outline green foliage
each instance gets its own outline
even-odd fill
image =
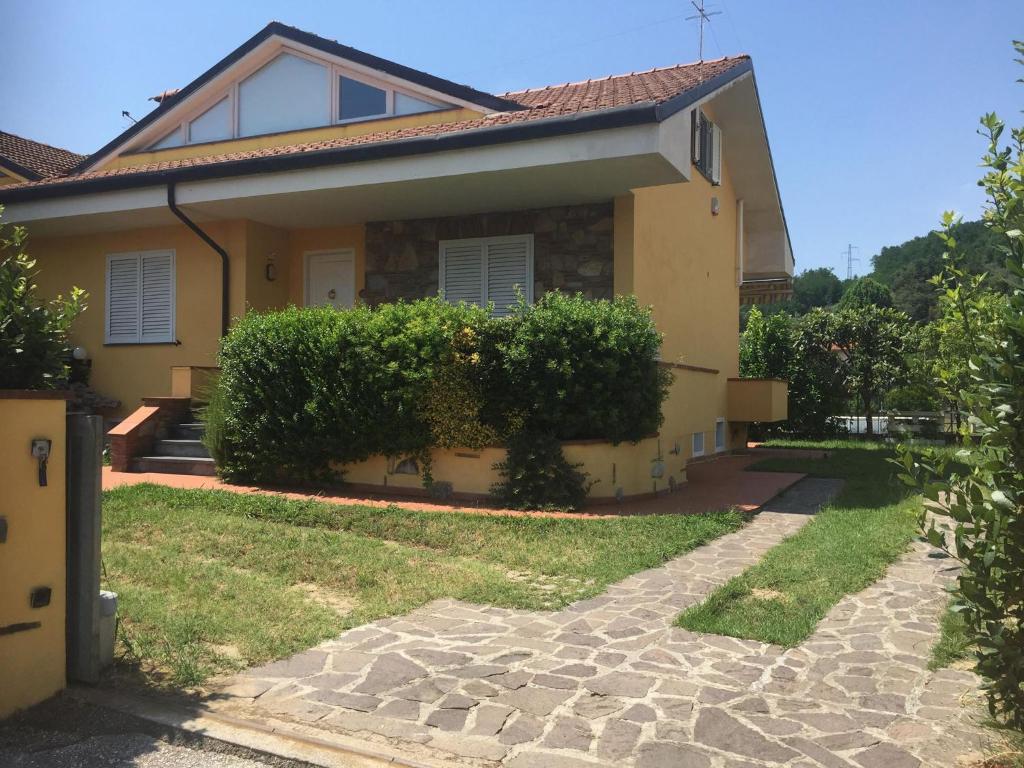
[[[837,431],[832,418],[838,413],[845,399],[842,384],[839,358],[833,353],[831,330],[820,321],[829,314],[819,309],[802,318],[792,318],[785,314],[763,315],[758,307],[753,307],[740,342],[740,376],[755,378],[782,378],[789,381],[789,418],[784,424],[765,427],[766,431],[783,431],[815,437],[820,437]]]
[[[38,298],[34,277],[35,262],[24,251],[26,233],[23,227],[9,227],[0,222],[0,389],[46,389],[65,384],[69,373],[70,347],[67,336],[72,322],[85,308],[86,293],[74,287],[67,298],[60,296],[48,303]]]
[[[866,305],[858,308],[842,309],[832,314],[827,324],[834,348],[840,353],[841,369],[847,391],[858,398],[866,418],[867,435],[873,434],[873,416],[879,412],[882,400],[887,392],[906,383],[908,379],[905,355],[910,347],[911,336],[907,315],[893,309]]]
[[[991,322],[981,281],[967,277],[963,247],[956,238],[954,214],[944,216],[945,268],[937,280],[945,303],[955,305],[958,323],[951,323],[946,333],[959,336],[969,350],[968,381],[963,384],[958,370],[951,370],[942,384],[949,389],[960,387],[958,399],[967,418],[962,433],[962,457],[971,461],[968,468],[950,466],[946,456],[930,455],[917,459],[905,450],[900,457],[904,481],[923,488],[928,504],[920,519],[930,543],[946,551],[962,563],[954,609],[963,615],[971,643],[976,649],[976,670],[984,678],[990,711],[1017,729],[1024,728],[1024,473],[1024,203],[1024,128],[1012,129],[1009,143],[1001,143],[1005,125],[992,113],[980,121],[989,146],[981,164],[987,171],[980,182],[989,197],[984,222],[996,237],[1010,277],[1006,309]],[[1024,43],[1014,42],[1018,54],[1024,55]]]
[[[533,306],[520,305],[510,318],[492,318],[485,309],[431,299],[347,310],[291,308],[271,313],[250,313],[236,323],[221,345],[221,376],[206,419],[214,425],[210,448],[223,475],[233,480],[332,480],[333,467],[378,455],[418,457],[425,466],[424,479],[429,483],[429,449],[433,446],[478,448],[502,440],[533,439],[543,454],[553,441],[578,438],[637,440],[658,428],[670,377],[656,362],[660,339],[648,312],[629,299],[603,301],[549,294]],[[512,453],[509,465],[514,474],[539,471],[528,450]],[[553,463],[566,484],[578,476]],[[558,492],[558,503],[581,496]],[[538,478],[538,487],[553,487]]]
[[[894,307],[894,299],[892,290],[887,286],[869,277],[862,277],[850,282],[847,286],[838,304],[839,309],[855,309],[867,307],[890,308]]]
[[[809,270],[805,270],[794,278],[793,285],[793,304],[797,313],[802,314],[816,307],[827,307],[836,304],[843,295],[843,286],[841,281],[834,273],[831,268],[822,267]]]
[[[570,464],[564,457],[559,440],[549,435],[523,431],[512,435],[507,444],[507,459],[496,465],[502,480],[492,488],[493,495],[506,506],[516,509],[575,509],[582,506],[591,485],[578,465]]]

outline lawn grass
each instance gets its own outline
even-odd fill
[[[411,512],[394,507],[378,508],[207,490],[183,490],[145,484],[115,489],[104,494],[103,555],[106,587],[118,592],[124,649],[151,681],[193,686],[216,674],[291,654],[354,626],[386,616],[402,614],[436,598],[447,597],[507,607],[551,610],[596,594],[630,574],[656,565],[742,526],[744,517],[734,511],[696,516],[642,516],[600,520],[484,516],[460,513]]]
[[[947,609],[941,620],[939,639],[932,649],[932,653],[929,663],[929,669],[934,670],[945,668],[968,658],[972,655],[972,648],[967,629],[967,625],[962,613]]]
[[[791,647],[809,637],[820,620],[843,596],[861,590],[880,578],[888,565],[904,552],[916,533],[921,499],[910,494],[894,477],[894,468],[887,461],[892,449],[878,444],[849,441],[801,442],[793,447],[828,448],[827,458],[819,460],[782,458],[771,458],[754,465],[751,470],[802,472],[812,476],[845,479],[845,485],[840,495],[801,530],[769,551],[763,560],[713,592],[704,602],[686,611],[678,618],[678,624],[688,629],[756,640]]]

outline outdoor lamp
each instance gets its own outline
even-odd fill
[[[75,360],[80,361],[85,361],[88,357],[88,353],[87,349],[83,346],[76,346],[72,352],[72,356]]]

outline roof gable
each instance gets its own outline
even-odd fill
[[[333,74],[347,75],[389,91],[389,110],[394,100],[400,100],[408,108],[415,109],[417,103],[438,108],[469,107],[485,112],[521,109],[519,105],[509,100],[434,76],[277,22],[271,23],[185,87],[162,94],[155,109],[72,170],[77,172],[93,170],[119,154],[153,147],[164,141],[182,121],[194,119],[229,95],[230,83],[224,82],[230,74],[236,81],[251,77],[283,54],[320,63]],[[324,126],[338,122],[328,109],[337,106],[325,100]],[[173,139],[164,146],[175,146]]]

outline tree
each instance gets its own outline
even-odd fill
[[[867,305],[857,308],[841,309],[832,314],[831,325],[833,342],[842,359],[842,369],[848,393],[859,398],[866,420],[866,435],[874,435],[873,419],[885,394],[907,380],[906,358],[909,322],[906,315],[893,309]]]
[[[833,305],[842,297],[842,283],[830,268],[822,267],[810,270],[806,270],[794,278],[793,291],[793,303],[799,314],[803,314],[815,307],[825,307]]]
[[[904,481],[922,488],[928,502],[920,518],[929,541],[961,562],[954,608],[965,617],[968,634],[976,648],[976,670],[984,679],[990,713],[1005,718],[1013,727],[1024,728],[1024,477],[1024,128],[1012,129],[1009,143],[1003,146],[1004,123],[991,113],[982,118],[982,133],[989,146],[981,164],[986,170],[981,182],[989,201],[983,217],[988,228],[998,239],[998,249],[1006,262],[1008,289],[1005,311],[997,311],[994,322],[987,320],[981,281],[965,277],[966,249],[956,238],[954,214],[946,213],[941,237],[947,248],[946,266],[938,280],[943,301],[958,308],[947,334],[961,337],[969,353],[968,381],[959,391],[967,423],[961,433],[963,448],[957,458],[968,466],[951,464],[944,456],[932,453],[918,460],[906,449],[899,456]],[[942,381],[945,387],[960,387],[958,371]],[[1014,41],[1019,63],[1024,64],[1024,43]],[[952,528],[952,540],[948,539],[946,528]]]
[[[794,319],[785,314],[765,315],[755,306],[751,311],[740,344],[740,376],[756,378],[783,378],[789,381],[789,416],[782,428],[788,432],[814,437],[821,437],[834,431],[835,427],[833,419],[845,398],[838,357],[832,350],[831,335],[823,334],[814,320],[819,314],[828,316],[819,310],[807,317]]]
[[[893,308],[894,304],[893,292],[890,288],[869,277],[861,277],[849,283],[838,303],[839,309],[852,309],[866,307]]]
[[[66,382],[71,350],[66,336],[72,321],[84,310],[86,294],[80,288],[72,288],[68,298],[59,297],[47,303],[36,296],[37,286],[33,283],[35,263],[24,251],[26,233],[23,227],[9,227],[0,222],[0,389],[40,389],[53,388]]]

